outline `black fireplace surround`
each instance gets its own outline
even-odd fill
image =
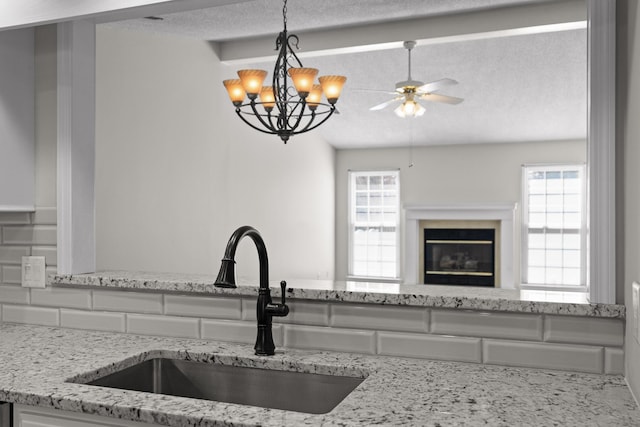
[[[424,228],[424,284],[463,285],[495,287],[495,229],[441,228]]]

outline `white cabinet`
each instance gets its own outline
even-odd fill
[[[101,416],[84,414],[23,405],[14,405],[14,426],[17,427],[148,427],[157,425],[116,419]]]
[[[14,30],[0,31],[0,211],[35,211],[35,35],[33,28]]]

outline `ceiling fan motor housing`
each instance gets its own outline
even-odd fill
[[[425,84],[421,81],[413,80],[407,80],[405,81],[401,81],[396,83],[396,91],[400,92],[401,93],[410,91],[414,91],[419,87],[423,86]]]

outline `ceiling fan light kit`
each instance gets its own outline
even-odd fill
[[[413,80],[411,74],[411,51],[416,45],[416,41],[405,41],[403,45],[408,52],[408,78],[404,81],[397,82],[395,86],[395,92],[396,96],[392,99],[371,107],[370,111],[382,110],[388,106],[399,104],[394,110],[395,114],[402,118],[423,116],[426,110],[417,100],[433,101],[455,105],[463,101],[464,99],[436,93],[439,90],[445,87],[457,84],[456,80],[445,78],[433,82],[425,83],[417,80]]]
[[[276,41],[276,48],[279,52],[273,71],[272,86],[262,86],[268,71],[260,70],[241,70],[237,72],[239,79],[228,79],[223,82],[237,114],[247,125],[263,133],[278,135],[285,144],[291,136],[313,130],[325,122],[336,110],[335,106],[347,77],[336,75],[322,76],[318,78],[319,84],[315,82],[318,70],[314,68],[304,68],[291,46],[298,48],[299,37],[294,34],[287,34],[287,0],[283,1],[283,29]],[[323,93],[328,102],[322,102]]]

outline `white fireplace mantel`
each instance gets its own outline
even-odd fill
[[[517,203],[488,203],[484,204],[449,204],[445,205],[425,204],[405,204],[403,208],[405,213],[404,283],[409,284],[419,283],[418,276],[419,262],[418,258],[420,241],[419,236],[420,220],[469,220],[473,221],[484,220],[500,221],[501,230],[500,251],[501,260],[500,265],[501,288],[514,289],[515,285],[514,275],[515,225],[515,219]]]

